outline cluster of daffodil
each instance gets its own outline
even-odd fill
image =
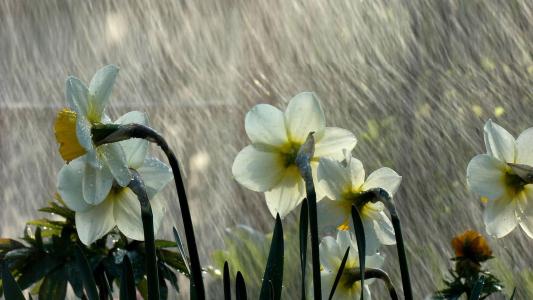
[[[484,139],[487,153],[475,156],[467,166],[467,181],[471,190],[478,194],[487,205],[484,214],[484,220],[487,232],[492,236],[499,238],[506,236],[519,225],[529,237],[533,239],[533,128],[528,129],[521,133],[516,140],[509,132],[502,127],[489,120],[484,127]]]
[[[242,185],[254,191],[264,192],[267,206],[273,216],[285,217],[302,202],[306,195],[304,179],[300,173],[296,161],[297,154],[311,132],[315,135],[314,153],[310,163],[318,202],[318,224],[324,233],[336,231],[337,239],[325,235],[320,245],[321,274],[323,287],[322,291],[327,299],[346,249],[350,248],[349,256],[339,285],[336,290],[335,297],[343,299],[347,296],[359,295],[362,291],[360,283],[353,275],[359,263],[355,238],[350,230],[353,226],[350,220],[352,206],[356,206],[362,219],[366,241],[367,267],[380,267],[384,258],[377,253],[380,244],[390,245],[395,243],[394,230],[381,202],[360,201],[364,192],[374,188],[380,188],[386,191],[392,196],[397,190],[402,178],[390,168],[382,168],[375,171],[365,179],[365,171],[360,160],[352,157],[351,153],[357,142],[355,135],[347,130],[334,127],[326,127],[325,117],[318,98],[312,93],[301,93],[291,99],[285,112],[267,104],[259,104],[248,112],[245,119],[245,130],[252,143],[239,152],[233,164],[232,171],[235,178]],[[366,286],[363,290],[369,297],[369,292]]]
[[[136,172],[142,177],[153,213],[154,231],[158,230],[165,212],[165,206],[162,198],[155,196],[173,178],[170,168],[156,158],[148,156],[148,141],[141,139],[131,139],[119,142],[95,146],[92,129],[111,124],[123,125],[132,123],[148,125],[147,114],[136,111],[128,112],[113,122],[105,112],[118,70],[117,66],[109,65],[96,72],[88,87],[75,77],[69,77],[66,84],[66,95],[69,107],[59,111],[55,124],[56,138],[60,146],[59,150],[66,163],[59,171],[57,185],[58,192],[67,207],[75,212],[75,223],[79,238],[87,246],[102,237],[116,227],[127,237],[136,240],[144,240],[140,203],[136,196],[128,186],[132,178],[132,172]]]

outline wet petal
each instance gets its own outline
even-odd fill
[[[88,90],[84,84],[76,77],[70,76],[66,82],[66,93],[67,101],[71,109],[73,109],[78,115],[87,116],[88,106]]]
[[[163,197],[159,196],[157,196],[150,200],[150,204],[152,209],[153,217],[154,228],[154,232],[156,235],[158,231],[162,224],[162,222],[167,210],[166,207],[167,207]]]
[[[310,162],[312,173],[313,181],[315,189],[317,203],[318,202],[320,201],[327,196],[326,191],[322,188],[320,184],[319,185],[318,172],[319,162],[317,161],[312,161]]]
[[[342,195],[351,184],[349,174],[349,170],[345,168],[338,162],[332,159],[328,158],[321,158],[318,168],[318,177],[320,188],[325,192],[326,196],[333,200],[340,199]]]
[[[259,192],[267,191],[279,182],[284,174],[285,168],[279,154],[271,152],[258,150],[254,145],[249,145],[239,152],[232,166],[232,172],[235,179],[241,184],[249,189]]]
[[[507,162],[515,162],[515,140],[513,136],[506,130],[502,127],[488,119],[484,127],[484,137],[487,153],[488,154],[502,161]]]
[[[528,237],[533,239],[533,185],[526,185],[524,193],[520,203],[519,219],[519,223],[521,227],[528,236]]]
[[[83,176],[85,165],[85,157],[80,157],[63,166],[58,174],[58,187],[57,185],[58,192],[62,199],[69,209],[76,211],[84,211],[91,206],[85,201],[84,201],[82,185]]]
[[[381,188],[387,191],[391,197],[396,193],[401,182],[402,177],[398,175],[395,171],[387,167],[383,167],[371,173],[365,182],[363,186],[363,190],[368,190],[374,188]]]
[[[94,151],[94,145],[93,145],[91,129],[92,126],[88,119],[83,115],[79,114],[77,114],[76,127],[76,134],[78,142],[87,152]]]
[[[124,141],[120,142],[120,145],[124,151],[127,163],[130,168],[136,169],[142,166],[147,153],[149,142],[143,139],[134,138]],[[135,124],[148,125],[148,118],[146,114],[141,112],[136,111],[132,111],[127,113],[119,118],[115,123],[118,124]]]
[[[507,166],[499,160],[491,156],[485,154],[481,154],[474,157],[469,163],[467,169],[467,182],[470,189],[479,195],[486,197],[492,200],[499,198],[504,194],[505,188],[503,180],[505,175],[504,171]]]
[[[351,184],[352,189],[358,189],[363,185],[365,177],[365,171],[363,165],[361,161],[357,159],[352,157],[349,161],[347,167],[349,173]]]
[[[533,128],[529,128],[520,134],[516,141],[516,163],[528,165],[533,167]]]
[[[285,172],[280,182],[273,188],[265,193],[266,202],[271,213],[274,218],[278,212],[282,219],[287,215],[302,201],[305,196],[305,189],[304,182],[299,173],[297,167],[290,167]]]
[[[372,255],[374,254],[379,250],[380,242],[375,229],[374,228],[374,219],[368,218],[363,218],[363,225],[365,236],[366,250],[365,248],[366,253],[364,254],[368,255]]]
[[[85,245],[89,245],[102,237],[112,229],[115,225],[113,214],[113,201],[103,201],[103,202],[83,212],[77,212],[75,215],[76,228],[80,239]]]
[[[151,199],[160,191],[171,181],[173,177],[172,170],[166,165],[162,162],[155,158],[148,157],[144,160],[144,164],[139,168],[137,169],[138,173],[142,176],[146,189],[149,199]]]
[[[381,244],[386,245],[394,245],[396,242],[394,230],[393,226],[391,222],[386,213],[383,211],[379,213],[379,218],[373,220],[374,225],[374,229],[377,237]]]
[[[100,204],[108,195],[111,189],[113,181],[113,177],[109,169],[105,166],[100,167],[102,168],[97,168],[89,164],[86,164],[84,170],[83,178],[82,182],[83,196],[84,200],[89,204],[94,205]]]
[[[326,198],[317,204],[318,216],[318,224],[320,229],[327,232],[333,232],[339,227],[346,227],[352,228],[351,217],[351,204],[349,201],[335,200],[331,200]]]
[[[303,144],[307,138],[308,134],[311,132],[315,132],[315,137],[320,137],[324,134],[325,126],[325,118],[318,99],[314,93],[305,92],[297,95],[290,100],[285,115],[285,124],[288,130],[290,140],[297,143]]]
[[[107,104],[108,104],[109,96],[112,90],[117,75],[119,70],[117,66],[111,65],[107,65],[96,72],[91,81],[88,88],[89,94],[89,100],[90,102],[88,114],[89,114],[89,119],[100,120]]]
[[[517,201],[505,195],[495,200],[489,202],[484,214],[484,220],[488,234],[501,238],[508,234],[516,227],[518,222],[516,214]]]
[[[127,186],[130,182],[132,177],[128,167],[125,154],[122,148],[119,143],[113,143],[109,144],[106,144],[99,147],[100,152],[102,160],[106,163],[113,176],[118,184],[123,187]]]
[[[129,238],[140,241],[144,240],[144,234],[141,216],[141,207],[138,199],[134,192],[128,188],[124,188],[119,192],[114,195],[114,208],[113,213],[117,226],[122,233]]]
[[[248,136],[253,143],[257,143],[275,146],[281,146],[288,143],[287,130],[286,131],[283,112],[273,106],[266,104],[258,104],[248,112],[245,119],[245,128]]]
[[[322,238],[321,242],[319,246],[320,258],[321,265],[327,270],[331,272],[336,272],[342,260],[342,258],[346,249],[343,250],[342,253],[336,240],[333,237],[327,236]]]
[[[333,158],[337,160],[342,160],[344,157],[343,150],[348,151],[346,152],[351,153],[357,142],[355,135],[349,131],[344,129],[333,127],[326,127],[324,134],[322,138],[316,142],[315,149],[314,157],[329,157]]]

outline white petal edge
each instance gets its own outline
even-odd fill
[[[315,136],[318,140],[324,134],[325,128],[325,118],[324,113],[320,105],[320,102],[314,93],[308,92],[304,92],[297,95],[291,99],[284,115],[285,117],[285,122],[289,135],[290,140],[297,143],[303,144],[307,138],[308,134],[311,132],[315,132]]]
[[[113,176],[118,184],[123,187],[127,186],[131,182],[132,176],[127,163],[125,154],[122,148],[119,143],[112,143],[110,144],[106,144],[99,147],[101,159],[106,163]]]
[[[477,194],[488,198],[492,200],[496,199],[502,196],[505,192],[504,180],[506,164],[491,156],[486,154],[481,154],[474,157],[469,163],[467,167],[467,183],[470,189]]]
[[[129,238],[140,241],[144,240],[144,236],[141,215],[141,207],[137,196],[129,188],[125,188],[113,195],[114,208],[113,213],[116,224],[120,231]]]
[[[89,245],[102,237],[110,231],[115,225],[113,214],[113,201],[103,201],[102,203],[83,212],[77,212],[75,215],[76,228],[80,239],[85,245]]]
[[[387,167],[383,167],[371,173],[368,177],[363,185],[363,190],[368,190],[374,188],[381,188],[385,190],[392,196],[396,193],[398,189],[402,179],[403,178],[393,170]]]
[[[285,172],[280,182],[273,188],[265,193],[265,197],[269,210],[274,218],[278,213],[282,219],[287,215],[302,201],[305,196],[305,189],[304,182],[299,173],[298,169],[295,167],[289,167]]]
[[[113,181],[113,177],[111,173],[107,167],[103,166],[100,168],[96,168],[89,164],[86,164],[84,170],[82,184],[83,195],[83,199],[89,204],[93,205],[97,205],[104,201],[108,195],[111,189]]]
[[[518,223],[517,217],[516,215],[517,203],[516,199],[512,199],[505,195],[497,199],[489,202],[485,211],[484,216],[484,220],[486,227],[486,229],[489,234],[498,238],[501,238],[505,236],[515,229]]]
[[[355,135],[351,132],[347,130],[341,128],[333,127],[326,127],[322,138],[316,142],[315,147],[314,157],[330,157],[340,161],[344,158],[343,149],[349,153],[353,150],[357,142]]]
[[[513,136],[506,130],[504,128],[493,122],[489,119],[484,126],[484,139],[486,147],[487,153],[488,154],[502,161],[507,162],[515,162],[515,140]]]
[[[136,169],[142,166],[148,150],[149,142],[143,139],[134,138],[124,141],[120,142],[120,145],[124,151],[127,163],[130,168]],[[118,119],[114,124],[135,124],[148,125],[148,118],[147,114],[142,112],[137,111],[133,111],[125,114]]]
[[[58,174],[58,183],[57,188],[58,192],[66,206],[70,209],[77,212],[86,210],[91,206],[85,201],[84,201],[82,184],[85,165],[85,157],[80,157],[67,164],[62,167]]]
[[[144,161],[143,165],[137,169],[138,173],[142,176],[146,189],[149,199],[151,199],[169,183],[173,178],[172,170],[165,164],[157,159],[152,157],[147,157]]]
[[[364,183],[365,179],[365,171],[363,165],[361,161],[353,157],[348,160],[347,164],[347,168],[349,172],[349,175],[352,189],[358,190]]]
[[[342,195],[351,185],[349,174],[349,170],[341,165],[338,161],[328,158],[321,158],[319,162],[318,170],[317,175],[319,188],[322,189],[326,196],[333,200],[341,199]]]
[[[529,128],[520,134],[516,141],[516,163],[521,164],[530,165],[528,166],[533,166],[533,128]]]
[[[119,70],[118,66],[112,65],[107,65],[97,71],[91,80],[88,88],[89,94],[89,99],[90,103],[89,108],[90,119],[92,118],[100,120],[102,116],[108,103],[111,92],[117,75]]]
[[[249,145],[240,151],[234,161],[232,168],[232,173],[235,179],[242,185],[251,190],[259,192],[263,192],[268,190],[275,186],[283,177],[285,169],[281,160],[280,154],[272,152],[258,150],[254,145]]]
[[[287,130],[286,131],[283,112],[271,105],[265,104],[259,104],[254,107],[246,114],[245,121],[245,130],[252,143],[258,143],[266,145],[276,146],[278,147],[288,143]]]
[[[71,109],[75,111],[79,115],[86,116],[88,109],[88,90],[86,86],[77,78],[73,76],[69,76],[66,82],[66,95],[67,101]]]

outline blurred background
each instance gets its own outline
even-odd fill
[[[328,125],[351,129],[359,140],[353,155],[362,160],[368,173],[381,166],[391,167],[404,177],[395,200],[403,223],[416,299],[421,299],[442,286],[443,275],[451,266],[451,237],[470,228],[486,234],[482,220],[483,204],[466,186],[465,169],[472,156],[484,152],[482,127],[489,117],[515,135],[533,125],[533,1],[424,1],[420,0],[330,1],[183,0],[133,1],[0,0],[0,221],[0,236],[21,237],[26,221],[47,216],[36,211],[54,197],[57,172],[62,165],[52,129],[56,111],[66,105],[64,82],[69,74],[88,82],[96,70],[110,62],[121,67],[108,110],[113,119],[130,110],[147,111],[152,125],[166,137],[182,164],[203,265],[218,268],[216,250],[228,248],[228,236],[235,235],[237,224],[247,224],[244,236],[260,239],[273,229],[273,219],[268,211],[262,194],[245,190],[232,179],[231,165],[235,156],[248,142],[244,129],[244,114],[257,103],[269,103],[284,109],[291,97],[302,91],[314,91],[321,99]],[[489,266],[506,285],[505,294],[518,285],[517,299],[533,298],[533,242],[519,228],[505,238],[489,240],[496,257]],[[171,226],[181,226],[179,208],[173,187],[169,186],[164,193],[170,211],[158,237],[172,239]],[[385,247],[386,269],[401,290],[395,247]],[[221,285],[213,271],[206,275],[210,299],[220,297]],[[285,274],[286,298],[298,291],[299,276]],[[240,266],[248,282],[260,281],[263,264],[256,275],[253,266]],[[241,250],[238,256],[250,262],[264,259],[259,252]],[[288,229],[296,223],[299,208],[283,222]],[[379,283],[371,287],[377,299],[387,299]],[[182,297],[187,294],[186,281],[182,281]]]

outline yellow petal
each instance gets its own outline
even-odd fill
[[[72,160],[85,154],[86,150],[79,144],[76,133],[76,119],[77,117],[75,112],[65,108],[58,112],[57,117],[55,121],[54,128],[56,139],[59,145],[59,151],[63,159],[67,162]]]

